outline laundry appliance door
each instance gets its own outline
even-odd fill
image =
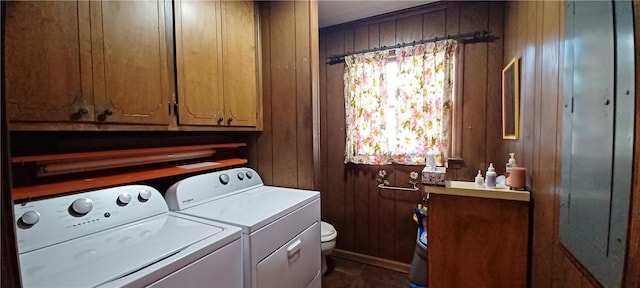
[[[306,287],[315,279],[319,272],[321,252],[317,244],[320,231],[320,224],[316,221],[313,225],[294,237],[288,242],[258,263],[256,276],[257,287],[294,287],[301,288]]]

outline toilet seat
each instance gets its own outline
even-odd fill
[[[321,221],[321,242],[327,242],[331,241],[335,239],[337,235],[337,231],[335,229],[331,224]]]

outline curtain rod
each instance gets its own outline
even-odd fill
[[[344,57],[351,55],[385,50],[417,45],[421,44],[434,42],[451,39],[456,40],[465,40],[465,42],[475,42],[488,41],[494,39],[489,35],[492,33],[484,30],[482,30],[461,34],[452,35],[448,35],[444,37],[437,37],[429,39],[410,42],[400,43],[390,46],[385,46],[368,49],[357,51],[349,52],[342,54],[338,54],[327,57],[329,59],[328,64],[332,64],[331,65],[344,62]]]

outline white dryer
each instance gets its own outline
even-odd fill
[[[257,172],[249,168],[236,168],[190,177],[171,186],[165,195],[170,210],[188,215],[239,226],[242,230],[244,273],[245,287],[276,288],[286,287],[291,288],[321,287],[320,195],[318,191],[265,186]]]
[[[213,287],[230,288],[243,286],[240,229],[232,226],[169,212],[162,195],[152,187],[141,185],[123,186],[30,202],[15,205],[17,235],[21,275],[24,287]]]

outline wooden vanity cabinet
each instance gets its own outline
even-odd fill
[[[253,1],[190,1],[176,0],[174,4],[175,13],[177,80],[178,124],[183,125],[231,126],[238,127],[255,127],[259,125],[258,102],[257,41],[255,8]]]
[[[9,119],[12,125],[21,122],[45,122],[43,128],[51,122],[75,123],[80,122],[147,124],[169,124],[169,90],[168,57],[166,45],[165,1],[17,1],[6,3],[5,42],[5,81]]]
[[[530,193],[526,191],[517,191],[502,187],[493,188],[477,187],[473,182],[447,181],[446,187],[425,186],[425,191],[429,193],[428,208],[428,287],[527,287],[529,244]]]

